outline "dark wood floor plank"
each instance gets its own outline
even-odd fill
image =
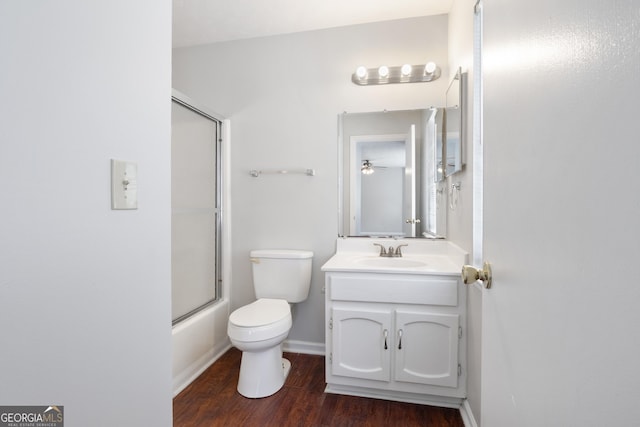
[[[215,427],[220,426],[273,427],[366,427],[391,426],[464,427],[458,409],[444,408],[324,393],[324,356],[285,353],[285,357],[292,362],[292,367],[284,387],[274,395],[260,399],[249,399],[241,396],[236,389],[242,352],[232,348],[226,353],[173,400],[174,427]]]

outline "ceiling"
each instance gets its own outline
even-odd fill
[[[173,0],[173,48],[182,47],[234,40],[330,28],[350,25],[448,13],[454,0]]]

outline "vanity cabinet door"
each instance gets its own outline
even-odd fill
[[[392,314],[390,309],[361,310],[354,308],[342,307],[338,308],[334,307],[331,312],[332,318],[332,346],[331,367],[333,375],[337,375],[371,380],[390,381],[390,360],[392,332],[391,325]]]
[[[394,343],[395,361],[394,380],[399,381],[451,387],[458,387],[458,346],[459,314],[440,314],[403,310],[398,309],[395,313],[395,338]]]

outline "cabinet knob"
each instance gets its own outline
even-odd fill
[[[463,265],[461,275],[462,279],[465,284],[469,284],[473,283],[478,280],[483,281],[486,289],[490,289],[492,284],[492,275],[491,266],[489,262],[485,262],[481,270],[469,265]]]

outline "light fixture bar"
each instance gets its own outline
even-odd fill
[[[358,67],[357,71],[353,73],[351,79],[354,84],[365,86],[368,85],[375,85],[405,83],[427,82],[435,80],[439,78],[441,74],[441,69],[435,63],[431,62],[430,63],[418,65],[388,66],[381,66],[377,68],[370,68]]]

